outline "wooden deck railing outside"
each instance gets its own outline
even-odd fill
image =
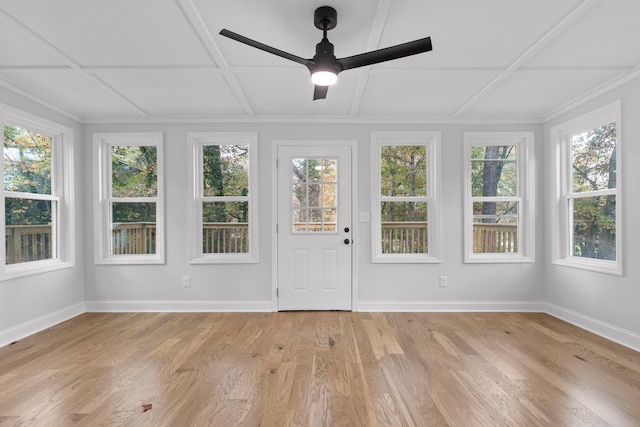
[[[52,258],[51,224],[25,225],[6,226],[6,263],[11,264]],[[382,253],[427,253],[427,224],[423,222],[383,222],[382,227]],[[248,249],[248,223],[204,223],[203,228],[203,253],[246,253]],[[112,230],[113,254],[155,254],[156,234],[155,223],[121,223]],[[517,251],[517,226],[496,224],[474,224],[473,233],[474,253],[508,253]]]
[[[203,253],[248,253],[248,223],[203,223]],[[150,254],[155,253],[156,232],[155,223],[126,223],[115,226],[112,233],[114,254]]]
[[[473,241],[474,253],[514,253],[518,251],[517,230],[517,225],[491,224],[474,224]]]
[[[248,223],[203,223],[203,253],[207,254],[226,253],[248,253]]]
[[[382,222],[382,253],[403,254],[418,253],[428,253],[427,223],[423,222]]]
[[[6,264],[13,264],[48,259],[52,258],[51,224],[42,224],[40,225],[20,225],[6,226],[5,233]]]
[[[382,253],[427,253],[427,224],[423,222],[382,222]],[[473,224],[473,253],[513,253],[518,251],[517,225],[487,224]]]
[[[112,229],[112,248],[113,254],[154,254],[156,244],[156,226],[155,222],[133,222],[131,223],[120,223]]]

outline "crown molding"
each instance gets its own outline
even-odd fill
[[[252,117],[236,116],[151,116],[147,117],[131,116],[107,116],[103,117],[89,117],[82,120],[82,124],[139,124],[143,123],[164,124],[214,123],[219,124],[225,123],[234,124],[286,123],[315,124],[408,124],[436,125],[455,124],[542,124],[541,118],[534,117],[512,118],[461,118],[439,117],[389,117],[381,116],[377,117],[317,116],[256,116]]]

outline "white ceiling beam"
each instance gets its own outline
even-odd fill
[[[218,67],[223,77],[234,95],[246,114],[250,116],[256,116],[245,94],[234,75],[230,69],[219,48],[208,29],[200,13],[191,0],[174,0],[181,11],[187,22],[201,42],[208,54],[210,58]]]
[[[380,0],[376,12],[373,22],[367,45],[367,51],[372,51],[378,49],[382,38],[393,0]],[[359,76],[353,101],[350,112],[350,117],[354,117],[358,115],[370,74],[372,66],[363,67],[363,73]]]

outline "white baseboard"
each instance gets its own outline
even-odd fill
[[[373,302],[362,301],[355,306],[353,311],[370,312],[543,312],[545,304],[540,301],[419,301]]]
[[[48,328],[77,316],[85,312],[85,303],[82,302],[48,314],[44,315],[32,320],[27,321],[4,330],[0,331],[0,347],[2,347]]]
[[[140,300],[132,301],[128,300],[124,301],[113,300],[109,301],[85,301],[86,312],[272,312],[277,310],[274,301],[183,301],[179,300],[169,301],[146,301]]]
[[[612,341],[640,352],[640,334],[635,333],[619,327],[582,314],[563,307],[548,303],[544,303],[545,307],[544,312],[552,316],[560,319]]]

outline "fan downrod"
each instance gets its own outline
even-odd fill
[[[314,13],[314,23],[315,27],[321,30],[330,30],[336,27],[337,23],[337,13],[335,9],[329,6],[323,6],[316,9]]]

